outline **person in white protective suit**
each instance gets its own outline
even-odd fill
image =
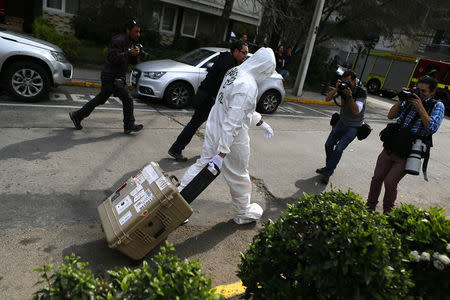
[[[257,203],[250,203],[252,187],[248,170],[249,154],[249,138],[248,131],[252,122],[262,129],[266,139],[274,135],[272,128],[262,120],[261,115],[255,111],[257,100],[258,90],[257,83],[271,76],[276,66],[274,54],[270,48],[261,48],[252,56],[237,67],[231,69],[226,73],[207,121],[206,126],[205,138],[200,158],[190,167],[181,180],[180,191],[208,164],[214,163],[222,172],[229,186],[233,204],[234,220],[237,224],[249,223],[258,219],[262,216],[263,210]]]

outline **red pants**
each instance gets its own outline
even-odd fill
[[[406,175],[405,170],[406,159],[398,156],[392,153],[389,154],[385,148],[378,157],[373,177],[372,177],[370,189],[368,197],[367,204],[371,209],[375,210],[381,190],[384,181],[385,191],[383,201],[383,211],[386,213],[390,211],[394,206],[397,194],[397,186],[401,179]]]

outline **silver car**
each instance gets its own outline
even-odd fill
[[[189,105],[192,97],[207,74],[207,70],[213,66],[214,62],[218,59],[220,52],[229,51],[227,48],[218,48],[207,47],[194,50],[174,60],[169,59],[144,62],[137,65],[130,75],[130,80],[138,95],[147,97],[162,98],[167,105],[176,108],[182,108]],[[275,72],[273,75],[258,85],[258,96],[257,111],[264,113],[273,113],[284,98],[285,94],[283,77]]]
[[[12,96],[24,101],[36,101],[47,93],[51,86],[59,85],[67,82],[72,79],[73,69],[72,65],[67,61],[62,50],[55,45],[23,34],[2,30],[0,27],[0,76],[2,79],[2,83]]]

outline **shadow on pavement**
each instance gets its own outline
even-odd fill
[[[70,128],[53,130],[54,135],[46,137],[29,140],[9,145],[1,149],[0,150],[0,160],[4,160],[12,158],[18,158],[30,161],[39,159],[44,160],[49,159],[48,153],[61,152],[78,145],[93,143],[112,139],[125,135],[122,133],[116,132],[109,135],[99,137],[79,138],[74,139],[73,137],[74,129]]]
[[[161,167],[161,168],[167,172],[171,172],[188,167],[189,167],[195,163],[198,158],[200,158],[200,156],[198,155],[191,158],[190,158],[185,162],[179,162],[172,158],[167,157],[159,160],[158,163]]]
[[[234,233],[239,230],[245,230],[253,228],[256,226],[256,222],[251,223],[243,225],[239,225],[235,223],[231,218],[229,221],[219,223],[195,236],[192,236],[180,243],[175,245],[176,253],[181,259],[193,256],[197,254],[205,252],[213,248],[218,244]],[[182,226],[181,228],[176,229],[179,230],[183,230]]]
[[[291,204],[296,202],[304,193],[309,194],[316,194],[320,193],[326,189],[326,185],[320,183],[319,180],[320,176],[319,175],[306,179],[301,179],[296,181],[295,186],[300,189],[290,197],[284,198],[277,198],[272,195],[265,195],[265,201],[266,207],[261,221],[266,221],[270,219],[274,220],[278,219],[281,215],[282,211],[287,210],[287,204]]]

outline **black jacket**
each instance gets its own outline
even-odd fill
[[[215,99],[226,72],[230,69],[237,65],[231,53],[228,51],[226,52],[221,52],[217,60],[214,64],[209,70],[207,74],[205,79],[201,83],[199,88],[207,92],[208,96]]]
[[[107,56],[104,67],[102,72],[102,76],[117,78],[121,78],[125,79],[125,76],[128,69],[128,64],[137,64],[137,58],[131,55],[128,50],[132,47],[132,43],[126,34],[122,33],[113,37],[110,43],[108,50]]]

